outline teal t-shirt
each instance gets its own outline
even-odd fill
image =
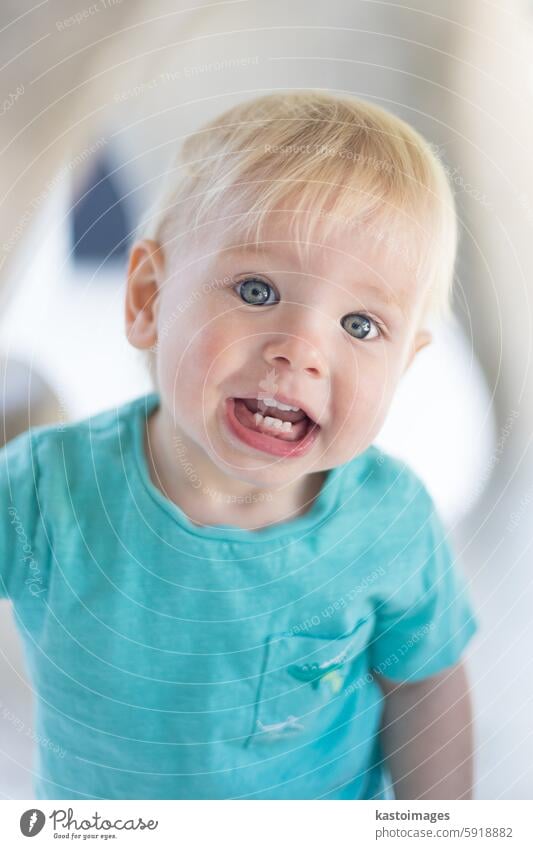
[[[83,421],[61,427],[40,427],[16,437],[0,451],[0,594],[11,599],[23,643],[35,699],[36,756],[34,768],[36,798],[147,799],[341,799],[393,798],[378,734],[384,700],[371,669],[395,681],[412,681],[435,674],[457,662],[477,626],[465,588],[429,492],[407,464],[373,446],[351,461],[331,471],[310,510],[304,515],[255,531],[229,526],[196,526],[151,483],[143,445],[145,421],[160,399],[152,393]]]

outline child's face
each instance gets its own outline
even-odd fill
[[[200,449],[223,473],[259,485],[277,484],[343,464],[367,448],[379,432],[400,379],[416,352],[431,339],[429,332],[417,328],[424,288],[404,255],[362,231],[339,230],[323,244],[310,246],[307,256],[299,261],[296,245],[287,240],[286,219],[280,214],[270,213],[259,250],[230,243],[209,256],[210,244],[188,256],[180,269],[166,270],[155,242],[144,241],[134,247],[130,263],[127,304],[129,339],[136,347],[156,349],[157,379],[161,403],[176,434]],[[318,425],[310,436],[294,439],[312,425],[293,422],[291,431],[272,431],[241,403],[227,399],[287,399],[305,410]]]

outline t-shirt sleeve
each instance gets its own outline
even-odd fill
[[[39,580],[42,569],[39,565],[34,538],[38,515],[37,506],[37,469],[31,432],[27,431],[17,436],[0,449],[0,598],[16,599],[24,587],[31,588],[33,592],[39,591]]]
[[[464,577],[454,559],[452,548],[446,537],[446,533],[430,495],[423,486],[421,496],[425,508],[417,512],[419,518],[412,529],[410,543],[400,555],[389,563],[389,575],[396,578],[387,582],[387,592],[376,602],[376,624],[369,648],[371,669],[387,678],[400,682],[414,681],[435,675],[458,662],[466,646],[479,627]]]

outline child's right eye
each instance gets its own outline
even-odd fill
[[[251,276],[239,282],[235,287],[238,291],[239,296],[243,299],[246,304],[259,306],[264,304],[269,305],[278,301],[268,301],[269,292],[275,293],[273,287],[268,283],[262,279],[255,276]]]

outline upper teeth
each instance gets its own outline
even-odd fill
[[[276,407],[281,410],[288,411],[299,411],[300,408],[284,404],[279,402],[272,398],[263,398],[257,400],[262,400],[265,405],[272,407]]]

